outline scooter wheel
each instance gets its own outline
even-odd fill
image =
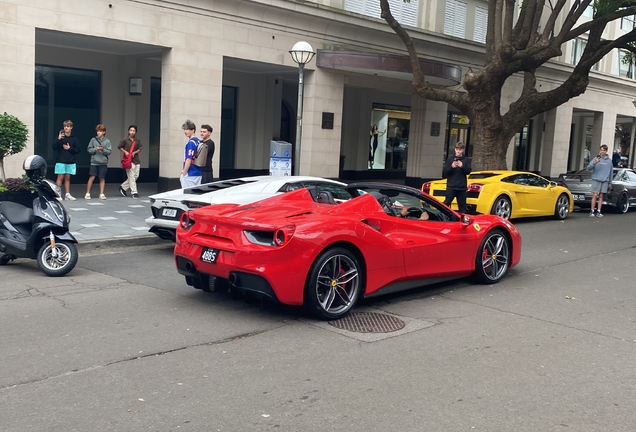
[[[74,268],[78,260],[78,254],[77,249],[74,243],[59,241],[55,243],[55,257],[50,243],[46,242],[40,249],[37,256],[37,263],[42,272],[48,276],[56,277],[65,275]]]

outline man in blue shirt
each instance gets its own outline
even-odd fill
[[[591,204],[591,208],[590,217],[603,217],[601,210],[603,199],[603,194],[607,193],[610,182],[611,183],[613,176],[613,168],[612,159],[607,156],[608,146],[604,144],[600,146],[599,154],[595,158],[591,160],[587,168],[588,170],[592,170],[592,176],[591,174],[592,183],[591,190],[593,193]],[[595,207],[597,208],[595,212]]]
[[[180,181],[182,188],[193,187],[201,184],[202,174],[201,168],[193,164],[193,160],[196,158],[199,141],[195,135],[196,133],[196,125],[190,120],[186,120],[182,127],[185,135],[189,139],[185,147],[184,162],[180,177]]]

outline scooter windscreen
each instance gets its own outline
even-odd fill
[[[55,183],[50,180],[46,179],[42,179],[44,180],[41,180],[40,185],[43,189],[58,198],[62,198],[61,192],[61,188]]]

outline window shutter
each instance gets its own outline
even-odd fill
[[[486,41],[486,34],[488,18],[488,10],[485,8],[477,6],[475,12],[475,22],[474,29],[473,40],[478,42],[485,43]]]
[[[465,38],[465,31],[466,17],[467,3],[457,0],[446,0],[445,20],[444,27],[444,34],[461,38]]]
[[[345,0],[344,9],[347,11],[356,13],[361,14],[365,14],[365,5],[366,1],[364,0]]]
[[[397,3],[401,9],[400,19],[397,20],[402,24],[416,27],[418,20],[418,0],[411,0],[410,3],[405,3],[401,0],[391,0],[390,3],[393,11],[393,3]]]
[[[375,18],[381,18],[381,9],[379,0],[366,0],[365,11],[365,15]],[[390,4],[392,13],[395,18],[399,20],[397,16],[394,11],[395,9],[392,4]]]

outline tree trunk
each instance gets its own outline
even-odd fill
[[[507,169],[506,162],[506,156],[509,140],[502,140],[501,135],[493,134],[482,121],[476,119],[471,124],[471,145],[473,150],[472,157],[472,168],[474,171],[481,170],[503,170]]]

